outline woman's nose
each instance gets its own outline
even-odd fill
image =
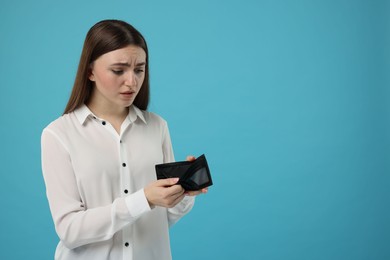
[[[126,79],[125,84],[128,86],[135,87],[137,83],[136,81],[136,77],[134,73],[133,72],[129,72],[126,76]]]

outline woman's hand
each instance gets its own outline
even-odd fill
[[[184,192],[185,192],[181,185],[174,185],[178,182],[179,178],[170,178],[168,179],[161,179],[153,182],[144,188],[145,195],[151,207],[158,206],[169,208],[173,207],[179,203],[185,196]]]
[[[208,192],[208,188],[203,188],[203,189],[195,191],[186,191],[184,194],[187,196],[196,196],[200,194],[204,194]]]
[[[197,191],[185,191],[181,185],[176,185],[180,178],[170,178],[168,179],[161,179],[153,182],[144,188],[145,195],[151,207],[158,206],[169,208],[176,206],[185,196],[195,196],[201,194],[207,193],[209,188],[205,188]],[[187,156],[186,161],[194,161],[196,158],[193,156]]]

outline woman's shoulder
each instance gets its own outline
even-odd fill
[[[43,132],[48,131],[55,132],[59,134],[62,133],[66,133],[73,124],[74,126],[73,122],[75,118],[74,112],[70,112],[72,113],[62,115],[48,124],[43,130]]]

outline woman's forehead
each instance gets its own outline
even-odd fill
[[[129,45],[129,46],[109,52],[104,54],[97,59],[100,60],[111,63],[116,63],[120,64],[121,63],[125,64],[140,63],[145,63],[146,61],[146,53],[141,47],[133,45]]]

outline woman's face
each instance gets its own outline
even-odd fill
[[[94,61],[89,79],[95,83],[94,92],[92,96],[92,102],[102,105],[120,109],[130,106],[133,102],[143,83],[145,75],[146,57],[145,51],[140,47],[134,45],[130,45],[124,48],[115,50],[104,54]]]

